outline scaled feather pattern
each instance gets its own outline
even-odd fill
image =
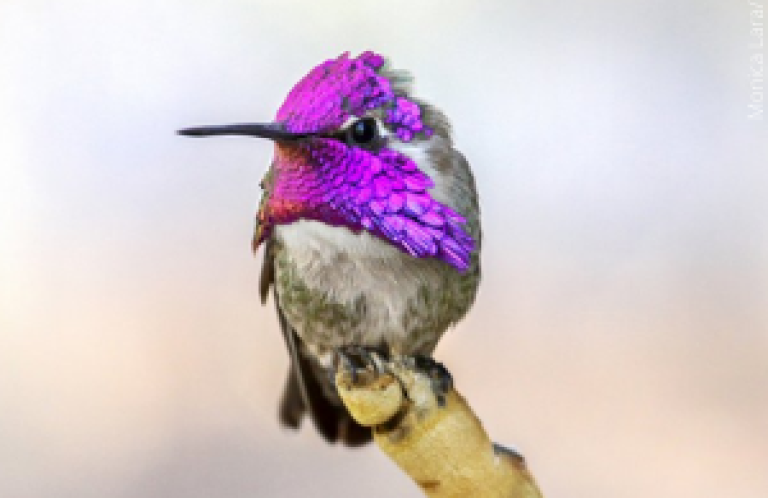
[[[298,144],[277,144],[274,168],[264,181],[265,195],[259,214],[256,246],[268,237],[274,225],[309,219],[359,232],[365,230],[416,257],[433,257],[447,262],[462,272],[468,269],[475,242],[464,228],[465,218],[449,207],[433,199],[428,191],[435,185],[410,157],[387,147],[361,148],[331,137],[318,135]],[[292,89],[277,115],[277,120],[291,132],[331,134],[344,125],[350,117],[362,117],[372,110],[381,109],[385,125],[403,142],[430,137],[433,131],[423,123],[419,104],[394,91],[389,80],[378,72],[385,64],[384,58],[370,51],[352,59],[346,54],[317,66]]]

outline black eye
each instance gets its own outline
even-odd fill
[[[377,125],[375,119],[369,117],[360,119],[355,122],[349,127],[348,132],[349,141],[352,143],[364,145],[369,144],[377,138]]]

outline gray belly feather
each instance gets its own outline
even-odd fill
[[[333,348],[350,344],[387,347],[397,354],[430,354],[443,332],[463,317],[473,302],[479,280],[477,257],[467,272],[461,273],[446,263],[435,259],[417,259],[366,233],[354,234],[345,228],[331,227],[314,221],[302,221],[279,228],[278,249],[275,254],[275,283],[285,317],[315,356],[323,356]]]

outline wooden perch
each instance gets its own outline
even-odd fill
[[[434,380],[418,369],[412,359],[402,358],[397,360],[378,362],[380,369],[368,368],[353,372],[341,364],[336,371],[336,383],[340,396],[353,417],[362,425],[372,427],[375,440],[380,448],[432,498],[469,497],[542,498],[540,493],[520,454],[492,443],[477,417],[460,394],[451,388],[440,401],[435,394]]]

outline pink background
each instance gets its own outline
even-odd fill
[[[548,497],[637,498],[652,496],[765,498],[768,494],[768,176],[766,123],[747,120],[750,89],[748,2],[574,0],[569,2],[363,2],[41,1],[3,0],[0,11],[0,496],[11,498],[188,498],[278,496],[421,496],[415,487],[373,448],[353,452],[324,445],[310,429],[297,434],[280,430],[275,412],[288,361],[272,309],[257,303],[259,261],[248,252],[260,181],[271,156],[269,143],[241,138],[190,140],[173,135],[183,126],[271,119],[288,90],[311,66],[343,51],[379,50],[416,75],[419,95],[442,107],[453,120],[456,141],[474,165],[484,208],[484,283],[473,313],[445,338],[437,351],[495,439],[521,448]]]

